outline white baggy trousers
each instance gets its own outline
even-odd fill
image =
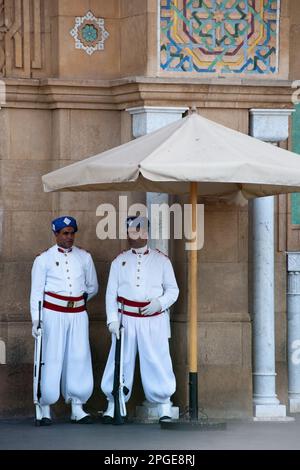
[[[43,309],[43,325],[42,358],[43,365],[41,375],[41,405],[50,405],[55,403],[59,398],[61,390],[66,402],[71,402],[79,404],[85,404],[93,392],[93,379],[88,326],[88,316],[86,311],[78,313],[64,313]]]
[[[122,321],[124,328],[124,356],[123,360],[124,384],[129,391],[124,400],[128,401],[131,395],[134,375],[136,357],[137,351],[139,354],[140,368],[142,383],[146,399],[152,403],[168,403],[176,388],[176,382],[172,366],[169,348],[169,318],[167,313],[163,313],[157,316],[140,318],[123,315]],[[101,388],[108,400],[113,401],[112,395],[114,372],[115,348],[115,335],[113,335],[112,343],[109,355],[101,383]]]

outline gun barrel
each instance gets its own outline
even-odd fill
[[[122,317],[124,306],[122,302],[121,312],[120,331],[120,336],[118,340],[116,337],[115,348],[115,359],[114,378],[113,389],[112,394],[114,398],[114,424],[119,425],[124,423],[124,419],[121,412],[121,403],[122,385],[121,380],[122,382],[121,370],[122,372],[122,366],[121,361],[123,360],[122,356],[122,346],[123,342],[122,333]]]
[[[121,415],[120,402],[120,368],[121,346],[121,338],[117,339],[116,338],[115,360],[114,382],[113,386],[113,390],[112,394],[114,398],[114,424],[118,425],[119,424],[123,424],[123,419]]]
[[[41,370],[43,365],[42,358],[42,334],[35,339],[34,362],[33,385],[33,400],[35,404],[39,403],[41,396]],[[38,327],[40,330],[42,326],[41,311],[42,304],[39,300],[39,320]]]

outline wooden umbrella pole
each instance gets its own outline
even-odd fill
[[[198,341],[197,336],[197,254],[198,254],[196,246],[189,252],[189,344],[189,405],[190,419],[198,419],[198,383],[197,360],[197,345]],[[192,182],[190,186],[190,203],[192,207],[192,233],[194,237],[193,241],[196,245],[197,217],[197,183]]]

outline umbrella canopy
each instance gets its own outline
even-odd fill
[[[70,190],[75,191],[104,190],[165,192],[176,194],[190,193],[190,182],[198,182],[197,194],[204,197],[215,197],[221,199],[231,199],[239,193],[246,199],[268,195],[300,191],[300,159],[297,155],[223,126],[193,113],[187,117],[150,134],[110,150],[62,168],[43,176],[45,192]]]

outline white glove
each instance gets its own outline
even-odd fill
[[[141,311],[142,315],[148,316],[153,314],[157,312],[160,312],[162,308],[160,302],[157,298],[155,298],[151,300],[151,301],[148,305],[142,308]]]
[[[38,320],[34,320],[32,323],[32,336],[36,339],[40,336],[42,331],[40,327],[38,329],[39,322]]]
[[[119,323],[118,321],[114,321],[110,323],[109,322],[108,328],[111,334],[115,334],[117,339],[119,340],[120,336],[120,328]]]

